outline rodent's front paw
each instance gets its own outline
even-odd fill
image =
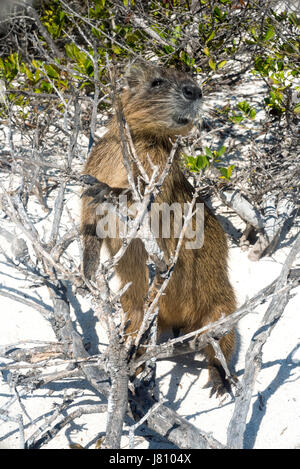
[[[96,178],[92,176],[88,175],[83,175],[80,179],[83,184],[88,187],[81,193],[81,197],[89,197],[92,199],[89,203],[89,205],[94,205],[102,203],[110,198],[114,197],[114,189],[105,183],[101,182]]]

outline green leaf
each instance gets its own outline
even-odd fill
[[[224,146],[222,146],[218,149],[217,154],[219,157],[223,155],[226,151],[226,146],[222,145]]]
[[[197,158],[196,163],[197,161],[197,166],[198,170],[204,169],[208,167],[209,167],[209,162],[208,158],[204,155],[198,155]]]
[[[168,45],[164,45],[163,48],[166,53],[171,54],[174,52],[174,48],[172,46]]]
[[[45,65],[45,69],[47,73],[50,78],[58,79],[60,76],[56,69],[51,65]]]
[[[174,28],[173,33],[174,37],[178,39],[179,38],[181,37],[181,26],[179,25]]]
[[[44,91],[45,92],[50,93],[52,90],[52,85],[47,81],[41,81],[40,84],[40,90]]]
[[[297,114],[300,113],[300,103],[299,103],[294,107],[293,112]]]
[[[35,60],[35,59],[32,60],[32,64],[36,69],[40,69],[40,63]]]
[[[180,54],[180,58],[186,65],[190,66],[194,64],[195,60],[195,59],[190,57],[185,51],[181,51]],[[173,49],[172,50],[173,52]]]
[[[253,26],[250,31],[251,31],[253,38],[257,40],[258,38],[256,30]]]
[[[216,67],[216,63],[214,62],[212,58],[210,58],[209,61],[209,65],[211,69],[215,71]]]
[[[227,61],[226,60],[222,60],[224,61],[219,62],[217,66],[218,69],[220,69],[224,67],[226,65]]]
[[[26,74],[27,78],[31,81],[34,81],[34,77],[33,74],[29,68],[23,63],[22,62],[21,71]]]
[[[221,178],[229,180],[231,177],[233,169],[234,169],[235,165],[232,165],[227,168],[226,167],[222,167],[218,168],[221,174]]]
[[[237,106],[246,116],[252,118],[250,119],[254,119],[256,115],[256,110],[250,106],[250,105],[246,100],[239,102]]]
[[[34,74],[34,81],[37,82],[40,78],[40,70],[38,69],[37,68]]]
[[[190,171],[193,172],[199,173],[201,171],[206,169],[210,164],[208,157],[205,155],[199,155],[196,157],[190,156],[186,157],[187,166]]]
[[[269,40],[273,38],[275,34],[275,31],[273,27],[270,27],[266,32],[262,39],[264,42]]]
[[[205,153],[208,157],[213,158],[213,154],[209,147],[205,147]]]
[[[213,30],[210,35],[206,41],[206,44],[213,39],[215,35],[215,31]]]
[[[222,13],[220,9],[217,7],[215,7],[213,11],[213,13],[216,18],[220,18],[222,17]]]
[[[240,110],[247,114],[248,114],[250,110],[250,106],[248,102],[244,100],[244,101],[239,102],[238,105],[237,105]]]
[[[122,52],[122,51],[121,47],[118,46],[114,44],[112,44],[111,48],[113,52],[117,55],[121,54]]]
[[[241,123],[244,119],[243,115],[239,115],[235,114],[229,118],[231,119],[231,120],[236,123]]]

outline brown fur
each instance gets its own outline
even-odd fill
[[[228,278],[227,267],[228,246],[225,234],[219,223],[207,207],[205,207],[204,234],[204,246],[199,249],[185,249],[183,244],[172,276],[164,295],[161,299],[158,322],[160,330],[175,328],[190,332],[233,312],[236,307],[234,292]],[[151,173],[146,155],[163,170],[171,149],[170,136],[186,134],[190,130],[195,114],[195,106],[200,100],[200,91],[187,75],[171,69],[163,69],[152,66],[133,66],[128,77],[128,89],[123,92],[122,99],[123,112],[128,123],[137,153],[147,172]],[[147,292],[148,278],[146,263],[147,255],[141,240],[134,239],[117,266],[116,271],[123,285],[129,281],[133,284],[122,297],[122,305],[130,320],[129,332],[137,331],[143,316],[144,299]],[[108,131],[91,153],[83,172],[92,176],[114,188],[129,188],[127,173],[124,166],[117,120],[113,117],[108,127]],[[96,235],[96,221],[95,208],[89,204],[90,198],[84,196],[82,204],[82,229],[84,244],[84,270],[87,277],[91,277],[98,266],[101,241]],[[190,201],[192,197],[192,189],[180,167],[180,154],[178,150],[170,171],[155,202],[182,203]],[[210,346],[205,349],[209,360],[210,377],[218,389],[220,384],[219,365]],[[220,340],[220,345],[226,358],[230,359],[234,346],[234,332],[232,331]],[[163,250],[166,262],[174,251],[178,240],[172,237],[168,239],[158,239],[158,243]],[[121,245],[120,239],[105,239],[111,255],[115,254]],[[187,85],[192,87],[197,96],[189,101],[181,96],[183,87]],[[159,86],[152,83],[158,77],[165,81]],[[187,115],[189,123],[178,119]]]

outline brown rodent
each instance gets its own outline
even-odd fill
[[[127,86],[121,96],[122,110],[129,127],[136,152],[147,173],[151,174],[149,159],[163,171],[172,148],[171,139],[176,135],[186,135],[192,127],[193,123],[199,112],[202,95],[201,90],[187,74],[176,70],[163,68],[150,64],[139,64],[131,67],[127,77]],[[219,319],[221,315],[230,315],[236,308],[235,294],[229,280],[227,264],[228,252],[226,236],[218,221],[205,205],[204,212],[204,242],[202,247],[197,249],[186,249],[183,242],[173,274],[159,304],[158,326],[160,331],[171,328],[180,329],[186,333],[193,331]],[[148,288],[147,253],[141,240],[137,238],[132,241],[115,269],[122,286],[129,282],[133,282],[120,301],[130,321],[128,333],[137,331],[143,318],[144,303]],[[108,131],[92,151],[85,166],[84,174],[89,175],[115,189],[129,188],[127,172],[124,166],[121,142],[117,118],[114,116],[108,126]],[[89,278],[94,274],[99,264],[101,243],[105,244],[111,256],[115,254],[121,246],[121,240],[117,238],[101,240],[96,233],[97,216],[91,197],[85,196],[82,201],[82,210],[81,229],[84,245],[84,273]],[[183,173],[180,164],[180,151],[177,150],[168,175],[155,202],[169,204],[178,203],[182,205],[192,200],[193,189]],[[210,381],[215,392],[222,393],[224,389],[224,374],[211,346],[205,348],[208,359]],[[236,334],[232,331],[218,341],[228,362],[233,353]],[[168,239],[159,237],[157,241],[164,253],[166,262],[175,251],[178,240],[171,235]]]

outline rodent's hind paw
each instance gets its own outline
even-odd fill
[[[211,388],[209,396],[210,398],[214,396],[218,398],[222,397],[228,394],[230,394],[231,389],[229,383],[224,384],[226,383],[222,382],[222,380],[216,380],[212,381],[212,379],[209,379],[207,383],[205,384],[204,388]]]
[[[216,383],[212,385],[211,388],[209,396],[210,398],[214,396],[218,398],[220,398],[230,393],[229,390],[225,384],[224,386],[224,383]]]
[[[209,398],[214,396],[218,398],[229,395],[233,396],[232,387],[232,383],[237,383],[238,381],[237,377],[234,375],[231,376],[230,380],[221,374],[220,375],[219,367],[211,367],[209,370],[209,378],[204,388],[211,388]]]

